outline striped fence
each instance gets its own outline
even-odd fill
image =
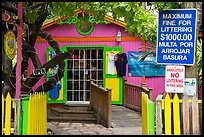
[[[155,129],[154,127],[155,123],[154,125],[155,119],[155,103],[153,102],[149,99],[147,94],[143,92],[141,94],[143,95],[141,96],[142,102],[142,134],[145,135],[154,135],[155,133]]]
[[[13,132],[17,132],[18,135],[46,135],[47,133],[47,108],[46,95],[43,91],[42,93],[34,93],[27,97],[21,98],[19,104],[18,111],[15,111],[15,120],[13,121],[17,121],[17,128],[11,127],[12,123],[11,122],[11,106],[12,102],[13,102],[9,93],[8,93],[6,99],[2,94],[2,134],[9,135],[15,133]],[[12,125],[15,126],[15,123]],[[18,131],[14,131],[14,129],[16,130]]]
[[[11,126],[12,122],[11,124],[11,111],[14,107],[12,99],[10,95],[10,93],[8,93],[5,99],[3,93],[2,96],[2,135],[10,135],[14,133],[14,127]]]
[[[182,134],[187,135],[194,134],[192,135],[197,135],[201,134],[202,130],[200,122],[202,121],[202,100],[198,100],[196,95],[193,96],[192,100],[189,100],[187,95],[186,94],[184,95],[182,100],[178,98],[177,94],[174,95],[173,99],[170,99],[170,97],[168,92],[163,100],[161,95],[158,96],[156,100],[156,134],[159,135],[180,135]]]

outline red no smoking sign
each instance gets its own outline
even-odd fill
[[[171,93],[182,93],[184,92],[184,88],[185,72],[185,67],[183,66],[166,66],[165,77],[165,91]]]

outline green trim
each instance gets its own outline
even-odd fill
[[[23,115],[22,108],[22,101],[19,102],[18,115],[18,135],[22,135],[22,125],[23,127],[22,122],[23,118],[22,120]]]
[[[24,101],[23,102],[23,120],[22,131],[22,135],[27,135],[28,119],[28,100]]]
[[[155,135],[155,103],[150,100],[148,100],[149,108],[148,107],[149,111],[149,135]]]
[[[103,48],[107,46],[103,45],[65,45],[64,48],[67,49],[68,48],[77,49],[81,48],[79,49],[88,49],[91,48],[89,49],[94,48]],[[66,51],[67,51],[67,50],[66,49]]]
[[[80,22],[76,22],[75,25],[77,32],[80,33],[80,34],[85,36],[89,34],[93,31],[94,27],[94,24],[89,21],[89,18],[80,18],[79,21],[84,20],[86,20],[90,22],[91,23],[91,27],[89,31],[87,32],[82,32],[79,27],[77,23],[78,23]]]
[[[63,98],[60,100],[49,100],[49,90],[46,94],[46,96],[47,102],[48,104],[53,103],[51,104],[60,103],[66,103],[67,94],[66,91],[66,86],[64,81],[66,81],[67,77],[67,73],[68,72],[64,71],[64,77],[61,79],[63,79],[63,83],[61,83],[63,87],[62,92],[63,90]],[[50,60],[49,59],[49,52],[54,49],[52,47],[48,47],[46,50],[46,61]],[[50,70],[48,70],[46,74],[46,81],[50,80],[49,79],[50,73],[49,74]],[[60,47],[60,49],[62,52],[66,52],[66,49],[64,47]],[[66,70],[67,66],[66,59],[64,60],[65,62],[65,66],[64,70]]]
[[[112,101],[112,104],[120,104],[121,106],[122,102],[122,96],[123,98],[122,94],[123,90],[122,91],[123,87],[123,78],[121,77],[117,77],[117,74],[113,75],[107,74],[106,69],[107,69],[106,62],[107,61],[106,52],[111,51],[118,51],[122,52],[123,51],[123,47],[121,46],[119,47],[105,47],[104,49],[104,53],[103,51],[104,55],[104,74],[103,72],[104,80],[103,78],[104,84],[104,88],[106,88],[106,78],[119,78],[119,100],[117,101]]]

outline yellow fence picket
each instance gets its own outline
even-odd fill
[[[165,117],[164,115],[165,119],[165,134],[167,135],[171,135],[171,102],[168,92],[164,100],[165,101],[164,104],[165,110],[164,108],[164,113]]]
[[[43,105],[44,110],[44,134],[47,134],[47,103],[46,94],[44,92],[44,100],[43,98],[44,102],[43,104],[44,106]]]
[[[30,110],[31,106],[31,102],[32,98],[31,95],[28,102],[28,123],[27,134],[30,135],[31,133],[31,120],[30,122],[31,118],[31,108]]]
[[[173,99],[173,112],[174,126],[174,135],[180,135],[180,114],[179,103],[179,99],[177,94],[176,93]]]
[[[143,92],[142,93],[142,134],[145,135],[149,135],[149,118],[148,103],[148,95]]]
[[[3,136],[4,123],[4,95],[2,93],[2,134]]]
[[[5,135],[10,135],[11,127],[11,97],[9,91],[6,98],[6,105],[5,103],[6,108],[5,115]]]

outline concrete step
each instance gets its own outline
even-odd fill
[[[81,110],[85,111],[89,110],[89,104],[69,104],[67,105],[63,105],[63,109],[64,108],[68,110]]]
[[[50,111],[47,115],[47,119],[48,121],[63,122],[72,122],[76,123],[74,122],[81,123],[97,123],[97,119],[96,118],[84,117],[78,117],[72,116],[66,117],[68,116],[64,117],[66,116],[61,117],[63,116],[58,116],[51,112]]]
[[[96,117],[94,115],[94,111],[90,111],[76,110],[69,110],[62,108],[51,108],[51,112],[60,117],[73,117],[88,118],[92,118]]]

